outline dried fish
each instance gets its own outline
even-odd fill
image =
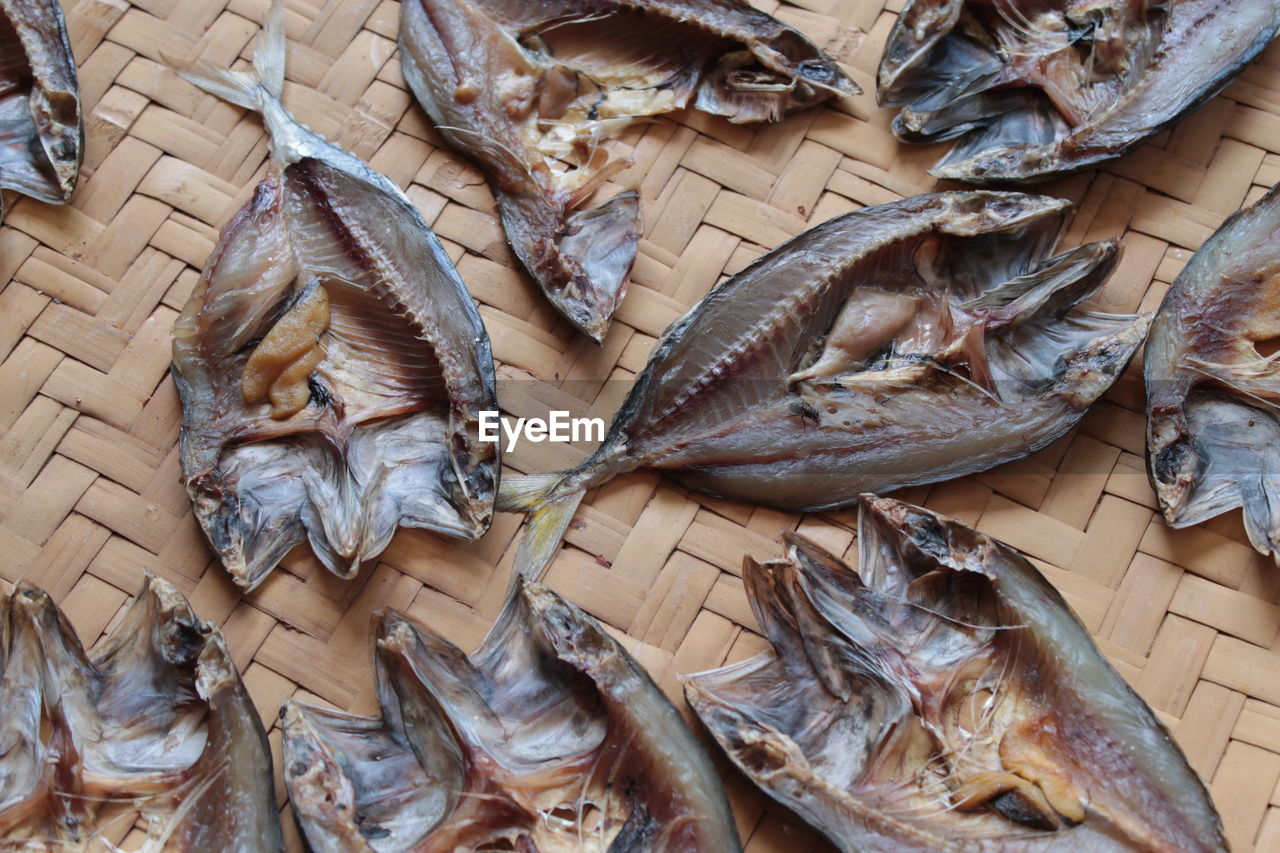
[[[190,65],[184,76],[225,100],[262,112],[271,137],[272,163],[252,199],[225,228],[203,275],[174,328],[173,372],[183,402],[182,473],[200,523],[234,580],[246,589],[255,587],[292,547],[306,539],[327,567],[346,578],[380,553],[400,524],[468,538],[483,534],[491,520],[498,461],[497,445],[478,442],[478,412],[497,409],[492,354],[478,312],[442,246],[403,193],[390,181],[297,123],[281,105],[285,51],[282,5],[275,2],[257,46],[252,74]]]
[[[685,485],[714,494],[796,512],[848,505],[862,492],[932,482],[988,468],[1035,451],[1067,432],[1122,371],[1145,334],[1150,318],[1099,313],[1075,307],[1105,281],[1117,256],[1114,242],[1092,243],[1048,258],[1071,206],[1065,201],[1014,193],[966,192],[925,195],[854,212],[829,221],[788,242],[715,289],[664,333],[599,450],[577,470],[503,480],[498,508],[533,514],[516,561],[531,576],[548,564],[583,492],[620,473],[642,467],[673,472]]]
[[[317,853],[418,853],[503,850],[549,853],[621,851],[736,851],[741,849],[720,780],[706,753],[673,706],[641,668],[596,621],[546,587],[518,582],[492,630],[471,657],[393,611],[383,611],[373,619],[380,718],[368,718],[291,702],[282,709],[286,779],[292,805],[310,847]]]
[[[24,582],[0,601],[0,744],[0,847],[6,850],[67,851],[114,849],[99,836],[110,823],[142,815],[150,825],[144,853],[202,853],[209,850],[284,851],[272,782],[272,762],[265,732],[217,629],[199,620],[181,594],[167,582],[149,576],[121,622],[88,654],[48,594]]]
[[[1170,526],[1178,528],[1196,524],[1236,507],[1243,507],[1246,532],[1255,549],[1280,561],[1280,461],[1275,455],[1280,443],[1280,370],[1272,341],[1280,335],[1280,190],[1278,186],[1253,206],[1230,216],[1197,252],[1175,280],[1158,312],[1144,358],[1147,399],[1147,446],[1149,470],[1162,511]]]
[[[531,3],[522,0],[406,0],[402,5],[401,54],[404,77],[447,141],[487,173],[511,247],[557,309],[577,328],[599,343],[622,296],[639,240],[639,203],[634,191],[623,192],[595,207],[579,209],[606,181],[629,166],[629,160],[610,152],[605,141],[633,119],[692,106],[740,122],[780,118],[785,112],[858,91],[846,74],[802,34],[737,0],[559,0]]]
[[[747,557],[743,574],[752,608],[773,649],[744,661],[683,679],[694,710],[734,763],[768,794],[789,807],[846,851],[1225,851],[1220,822],[1206,790],[1162,724],[1103,657],[1058,593],[1023,556],[957,521],[898,501],[867,496],[862,505],[858,531],[859,572],[799,535],[788,535],[786,558],[761,565]]]
[[[881,104],[903,108],[892,125],[899,138],[914,142],[958,141],[930,172],[935,176],[977,183],[997,183],[1041,179],[1117,157],[1214,97],[1258,55],[1280,27],[1280,0],[911,0],[904,8],[888,40],[879,69],[878,98]]]
[[[77,73],[59,0],[0,0],[0,189],[8,189],[51,203],[67,203],[75,187],[83,154],[83,131]],[[0,197],[0,218],[5,209]]]

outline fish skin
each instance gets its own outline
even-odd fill
[[[748,597],[772,649],[738,664],[682,677],[688,702],[728,756],[751,780],[846,851],[1212,851],[1227,850],[1220,822],[1207,791],[1161,722],[1107,662],[1061,596],[1022,555],[956,520],[901,502],[868,495],[860,506],[858,571],[798,534],[786,535],[786,557],[760,565],[747,556],[743,568]]]
[[[498,409],[491,346],[473,301],[434,234],[399,188],[355,157],[320,138],[295,121],[281,105],[284,53],[283,8],[274,3],[250,74],[187,65],[184,75],[216,95],[262,113],[271,139],[272,163],[253,196],[225,228],[194,292],[174,327],[173,374],[183,403],[182,474],[197,517],[224,565],[241,588],[254,589],[293,547],[305,540],[330,571],[347,578],[381,553],[398,527],[412,526],[467,539],[479,537],[490,524],[499,463],[498,445],[479,442],[479,411]],[[290,307],[319,292],[323,309],[289,313]],[[269,383],[270,395],[255,393]]]
[[[501,849],[546,853],[606,851],[739,851],[741,847],[719,776],[679,713],[639,665],[595,620],[551,590],[518,579],[499,617],[478,650],[469,655],[390,609],[373,617],[377,693],[382,716],[372,719],[289,701],[282,710],[285,777],[293,810],[309,846],[317,853],[417,853]]]
[[[0,725],[5,745],[0,780],[0,837],[24,850],[95,851],[100,806],[111,799],[133,802],[152,825],[142,853],[195,853],[215,849],[251,853],[284,850],[274,796],[271,758],[265,732],[217,629],[197,619],[185,598],[171,584],[149,575],[119,624],[88,654],[48,594],[24,581],[0,601],[0,663],[5,671],[0,689]]]
[[[84,138],[77,72],[59,0],[0,0],[0,189],[9,189],[49,203],[68,203],[75,188],[83,156]],[[4,213],[4,202],[0,197],[0,219]]]
[[[1188,527],[1240,506],[1246,531],[1254,548],[1280,562],[1280,467],[1273,450],[1280,435],[1280,377],[1274,361],[1260,355],[1256,346],[1280,335],[1280,188],[1274,188],[1254,205],[1230,216],[1198,250],[1171,285],[1154,322],[1144,358],[1144,376],[1147,395],[1147,467],[1163,515],[1172,528]]]
[[[639,201],[634,191],[625,191],[592,208],[580,207],[597,188],[631,162],[608,150],[604,141],[629,120],[691,106],[739,121],[759,121],[857,90],[845,73],[800,33],[735,0],[689,0],[663,3],[650,0],[558,0],[536,4],[497,0],[409,0],[401,5],[400,53],[405,80],[446,141],[477,164],[489,181],[510,247],[559,312],[578,330],[600,343],[624,292],[641,233]],[[613,25],[622,51],[638,31],[677,32],[650,45],[653,54],[625,65],[630,77],[593,57],[567,56],[563,62],[554,55],[556,38],[583,27],[598,28],[606,40]],[[681,54],[686,49],[710,63],[724,48],[716,39],[726,39],[736,46],[709,75]],[[740,96],[741,86],[785,89]],[[743,66],[748,60],[759,65],[760,83]],[[566,173],[553,168],[558,159],[578,167]],[[724,80],[747,79],[734,91]]]
[[[911,0],[904,8],[886,44],[879,69],[877,96],[882,105],[902,108],[893,125],[894,133],[908,142],[959,141],[929,172],[937,177],[987,185],[1043,180],[1118,157],[1193,111],[1219,93],[1261,52],[1280,28],[1279,0],[1170,0],[1154,3],[1108,0],[1104,4],[1047,0],[1014,4],[967,2],[963,0]],[[1023,18],[1017,27],[1011,26],[1012,10],[997,24],[989,20],[1007,6]]]
[[[719,286],[665,331],[597,452],[576,470],[503,479],[497,507],[532,515],[515,563],[529,576],[537,576],[549,562],[583,492],[633,468],[661,469],[700,491],[792,511],[811,511],[849,505],[863,492],[923,484],[975,472],[1034,452],[1067,432],[1118,377],[1143,339],[1151,317],[1101,314],[1075,307],[1105,281],[1117,257],[1117,244],[1101,241],[1048,258],[1071,205],[1064,201],[1015,193],[974,191],[924,195],[839,216],[789,241]],[[923,301],[910,332],[890,327],[873,349],[886,353],[838,374],[791,381],[840,317],[841,304],[862,292],[910,294]],[[896,324],[901,321],[894,303],[882,302]],[[936,333],[933,343],[904,344]]]

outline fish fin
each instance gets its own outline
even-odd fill
[[[585,487],[580,487],[567,494],[553,497],[566,479],[565,471],[504,479],[501,483],[495,507],[500,511],[528,513],[527,529],[517,549],[516,564],[518,572],[522,577],[537,580],[553,560],[571,520],[586,491]]]
[[[1273,356],[1242,364],[1215,363],[1189,357],[1185,362],[1189,368],[1224,385],[1249,399],[1250,403],[1275,411],[1280,411],[1280,366]]]
[[[253,55],[253,70],[248,72],[220,68],[198,60],[190,60],[162,53],[162,59],[173,68],[185,79],[207,92],[243,108],[261,111],[268,100],[280,100],[283,90],[285,52],[283,0],[273,0],[262,31],[258,36]]]
[[[283,0],[272,0],[263,28],[256,41],[252,61],[260,86],[275,99],[279,100],[283,94],[284,75],[286,56],[286,45]]]

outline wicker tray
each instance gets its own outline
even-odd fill
[[[204,617],[222,623],[253,698],[268,723],[289,694],[364,712],[373,709],[367,628],[370,611],[387,604],[402,608],[465,647],[475,646],[496,614],[510,573],[519,518],[504,514],[481,542],[457,546],[412,531],[398,536],[377,567],[353,582],[336,581],[301,548],[254,594],[242,598],[210,556],[178,483],[176,390],[168,377],[169,329],[218,233],[261,175],[266,148],[260,121],[195,90],[162,68],[161,53],[198,54],[218,66],[247,55],[267,0],[64,0],[87,110],[88,149],[82,183],[70,208],[18,202],[0,235],[0,577],[32,577],[56,597],[86,639],[103,632],[150,569],[181,586]],[[924,170],[940,151],[897,145],[871,94],[757,129],[688,114],[635,126],[625,137],[637,164],[615,182],[642,188],[647,227],[629,294],[602,349],[569,332],[517,268],[494,217],[491,197],[479,175],[442,145],[403,84],[395,51],[398,4],[389,0],[288,0],[290,106],[299,118],[401,183],[445,242],[480,305],[500,361],[502,405],[516,415],[556,408],[609,418],[664,326],[716,283],[774,244],[837,213],[933,188]],[[1029,553],[1070,601],[1114,664],[1161,715],[1213,790],[1235,850],[1280,850],[1279,571],[1247,546],[1237,512],[1176,534],[1156,516],[1142,463],[1141,388],[1136,364],[1076,432],[1033,458],[978,476],[909,492],[905,497],[959,517]],[[741,658],[762,648],[738,576],[744,550],[762,558],[777,555],[781,530],[798,527],[838,551],[852,544],[852,514],[791,515],[692,495],[655,475],[621,477],[585,501],[547,581],[614,629],[668,691],[678,697],[674,675]],[[1280,180],[1280,48],[1277,44],[1227,91],[1189,119],[1122,161],[1045,188],[1080,203],[1068,242],[1124,236],[1125,257],[1099,301],[1115,310],[1152,309],[1189,255],[1223,218]],[[867,91],[899,0],[763,0],[760,6],[799,26],[845,61]],[[827,849],[814,835],[726,771],[744,840],[751,851]],[[506,458],[510,471],[547,471],[581,459],[586,447],[526,443]]]

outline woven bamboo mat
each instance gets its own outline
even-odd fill
[[[469,649],[495,617],[509,576],[519,518],[504,514],[481,542],[457,545],[412,532],[399,535],[376,568],[352,582],[336,581],[301,548],[256,593],[242,598],[211,558],[178,483],[176,390],[168,376],[169,330],[222,226],[261,178],[267,144],[259,119],[196,91],[163,68],[161,54],[197,55],[220,67],[248,54],[267,0],[64,0],[81,75],[88,139],[84,176],[71,207],[16,203],[0,233],[0,574],[32,578],[52,593],[86,639],[102,633],[150,569],[181,586],[204,617],[222,623],[253,698],[269,725],[289,694],[365,712],[373,709],[367,626],[372,609],[394,604]],[[522,274],[504,243],[482,178],[441,144],[402,83],[395,46],[399,5],[391,0],[288,0],[288,104],[300,119],[401,183],[443,240],[478,301],[500,360],[504,409],[536,415],[550,407],[609,418],[664,327],[717,282],[775,244],[835,214],[933,188],[924,170],[940,151],[897,145],[871,94],[757,129],[688,114],[637,125],[625,137],[637,164],[615,183],[641,187],[647,225],[629,294],[602,349],[569,332]],[[1032,459],[960,481],[910,491],[905,497],[959,517],[1029,553],[1067,597],[1117,668],[1164,718],[1215,795],[1236,850],[1280,850],[1280,571],[1247,547],[1237,512],[1190,531],[1171,532],[1157,516],[1142,465],[1141,389],[1137,365],[1074,433]],[[547,581],[615,630],[674,697],[675,675],[742,658],[762,648],[738,578],[743,553],[772,558],[782,529],[799,528],[839,552],[852,544],[852,513],[797,516],[692,495],[655,475],[622,477],[589,496]],[[1227,215],[1280,179],[1280,46],[1275,46],[1220,98],[1124,160],[1045,188],[1080,203],[1068,242],[1124,236],[1125,258],[1099,301],[1115,310],[1152,309],[1189,255]],[[899,0],[765,0],[760,4],[829,46],[868,91]],[[827,849],[818,839],[734,776],[725,774],[749,851]],[[507,457],[508,471],[544,471],[575,463],[586,447],[527,443]]]

